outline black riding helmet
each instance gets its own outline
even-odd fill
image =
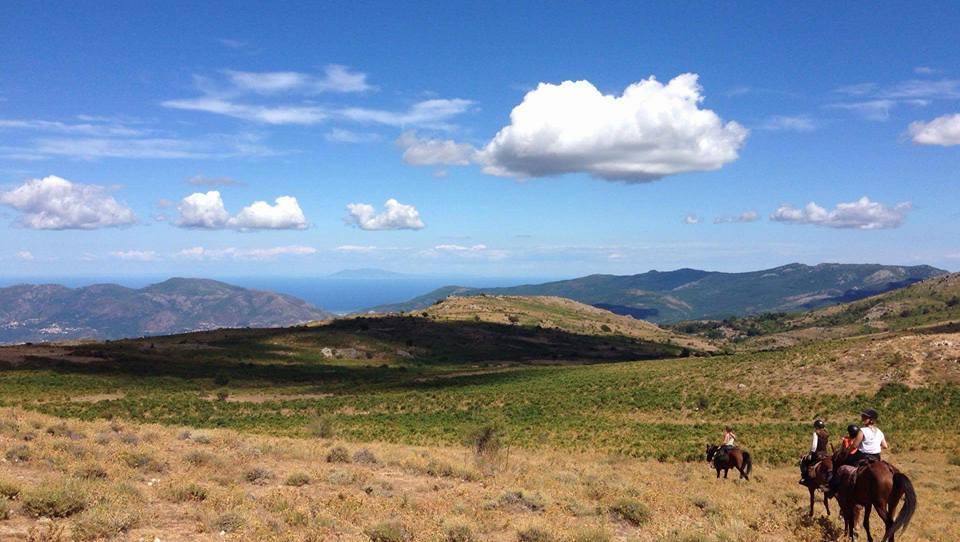
[[[813,422],[813,427],[816,429],[823,429],[825,426],[824,420],[818,419]]]
[[[873,408],[869,408],[860,413],[863,418],[873,419],[871,420],[877,421],[879,416],[877,411]]]
[[[859,433],[860,429],[856,424],[850,424],[847,428],[848,435],[852,438],[855,438],[858,433]]]

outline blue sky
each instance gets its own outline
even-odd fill
[[[122,275],[312,275],[365,266],[417,273],[543,277],[694,267],[721,270],[748,270],[795,262],[922,263],[960,270],[960,51],[955,42],[960,6],[946,2],[878,6],[763,2],[735,7],[701,3],[535,2],[433,3],[367,2],[341,6],[114,2],[68,4],[7,2],[0,4],[0,265],[5,276]]]

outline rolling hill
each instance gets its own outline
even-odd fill
[[[113,284],[101,284],[73,289],[57,285],[20,285],[0,289],[0,343],[55,341],[79,339],[108,339],[168,334],[226,327],[274,327],[330,318],[330,314],[293,297],[264,291],[246,289],[211,280],[174,278],[142,289],[132,289]]]
[[[676,331],[699,334],[716,338],[718,333],[708,333],[712,329],[720,330],[722,335],[747,339],[741,344],[748,348],[777,348],[824,339],[866,335],[913,328],[927,332],[960,330],[960,272],[931,278],[907,287],[851,302],[802,313],[788,313],[768,314],[723,322],[692,322],[675,326]]]
[[[821,264],[814,266],[792,264],[771,269],[742,273],[725,273],[686,269],[664,272],[654,271],[630,276],[592,275],[576,279],[522,286],[480,289],[456,286],[444,287],[404,303],[374,307],[372,312],[401,312],[422,309],[450,295],[467,296],[482,294],[564,297],[618,313],[656,322],[674,322],[683,320],[723,318],[775,311],[793,312],[813,309],[862,298],[903,287],[947,272],[930,266],[892,266],[872,264]]]

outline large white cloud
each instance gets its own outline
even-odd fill
[[[188,228],[217,229],[225,227],[229,220],[229,215],[225,208],[221,195],[219,191],[210,191],[205,193],[194,193],[184,198],[177,206],[179,217],[176,223],[179,226]]]
[[[836,228],[871,230],[878,229],[896,228],[903,224],[912,206],[909,202],[902,202],[891,207],[875,202],[865,196],[856,201],[847,203],[840,203],[832,210],[828,210],[812,202],[801,208],[796,208],[789,205],[784,205],[778,208],[769,218],[774,221],[799,224],[810,224]]]
[[[651,77],[627,87],[622,96],[604,95],[589,81],[567,81],[558,85],[542,83],[511,111],[511,124],[503,128],[479,154],[487,174],[521,178],[547,176],[581,172],[605,179],[632,182],[644,182],[679,173],[717,169],[737,158],[739,149],[748,135],[748,130],[736,122],[724,122],[713,111],[699,107],[703,99],[697,74],[688,73],[677,76],[665,85]]]
[[[405,163],[413,165],[468,165],[473,161],[477,150],[471,145],[448,140],[420,138],[412,131],[404,131],[395,143],[404,151],[403,158]]]
[[[236,216],[231,217],[226,209],[220,193],[216,190],[204,193],[195,193],[183,198],[176,208],[180,214],[176,223],[179,227],[206,229],[217,229],[232,228],[242,230],[273,229],[305,229],[307,225],[306,218],[295,197],[283,196],[276,198],[274,206],[262,200],[243,208]]]
[[[945,146],[960,145],[960,114],[954,114],[952,115],[945,115],[934,119],[928,122],[914,122],[909,125],[909,132],[914,143],[926,145],[936,145]]]
[[[44,178],[30,180],[11,191],[0,193],[0,203],[10,206],[21,212],[18,222],[25,227],[36,229],[56,230],[71,229],[93,229],[128,225],[135,222],[136,218],[132,210],[115,199],[101,186],[77,183],[55,176],[49,176]]]
[[[411,205],[403,204],[394,199],[390,199],[385,202],[383,210],[379,214],[372,205],[363,203],[352,203],[347,205],[348,213],[347,222],[362,229],[371,231],[380,230],[393,230],[408,229],[417,230],[425,227],[416,208]]]
[[[271,205],[264,201],[258,201],[249,206],[244,208],[233,218],[228,222],[234,227],[240,229],[306,229],[307,221],[295,197],[287,196],[282,196],[275,199],[275,205]]]

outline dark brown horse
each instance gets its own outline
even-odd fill
[[[824,495],[823,502],[828,516],[830,515],[829,500],[826,494],[826,488],[833,474],[833,467],[834,463],[832,457],[827,456],[809,467],[809,472],[804,485],[808,488],[810,496],[810,503],[809,514],[812,518],[814,514],[814,509],[815,493],[817,489],[824,490]]]
[[[868,542],[873,541],[869,525],[870,514],[874,508],[886,527],[881,542],[894,542],[895,533],[907,528],[917,508],[917,498],[912,483],[907,476],[888,463],[879,460],[859,467],[849,466],[840,467],[836,475],[840,477],[841,482],[837,497],[844,523],[846,534],[852,539],[856,539],[857,506],[864,506],[863,526],[866,532]],[[895,513],[901,498],[904,503],[895,519]]]
[[[749,481],[749,475],[752,470],[752,461],[749,453],[739,448],[734,448],[727,450],[719,446],[712,445],[708,445],[706,449],[706,459],[708,463],[712,463],[717,472],[717,478],[720,478],[720,470],[724,472],[724,477],[726,480],[729,468],[735,468],[740,472],[740,477]]]

